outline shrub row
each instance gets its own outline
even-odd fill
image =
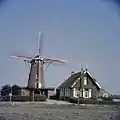
[[[100,101],[96,100],[88,99],[80,99],[79,102],[79,104],[100,104],[113,105],[117,105],[115,104],[120,105],[120,102],[117,102],[105,100]],[[74,103],[78,103],[78,99],[73,98],[69,98],[69,102]]]
[[[49,99],[57,100],[57,96],[56,95],[53,95],[49,96]]]
[[[112,98],[110,97],[106,98],[99,98],[102,100],[97,100],[97,98],[86,99],[80,98],[79,103],[80,104],[106,104],[111,105],[120,104],[120,102],[114,102]],[[63,96],[59,99],[61,100],[66,101],[73,103],[78,103],[78,99],[74,98],[72,98]],[[57,96],[56,95],[52,95],[51,97],[50,95],[50,99],[58,100]]]
[[[36,96],[33,98],[32,96],[19,96],[15,95],[11,97],[11,100],[14,101],[33,101],[34,98],[34,102],[35,101],[46,101],[46,96],[44,95]],[[10,96],[3,96],[1,99],[1,101],[10,101]]]

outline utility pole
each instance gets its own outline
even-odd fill
[[[11,92],[9,93],[10,99],[10,103],[12,100],[12,84],[11,87]]]
[[[83,85],[84,87],[83,83],[84,71],[82,67],[81,70],[81,87],[82,97],[83,99],[83,88],[84,90]]]
[[[78,91],[79,89],[78,100],[78,106],[80,103],[80,92],[82,96],[83,99],[83,85],[82,84],[83,76],[84,72],[83,74],[83,68],[81,68],[81,73],[79,79],[78,77],[79,81],[79,87]]]
[[[80,77],[77,79],[79,79],[79,83],[78,94],[78,106],[80,103],[80,88],[81,84]]]

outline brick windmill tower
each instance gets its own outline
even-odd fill
[[[26,63],[30,65],[30,70],[28,79],[28,83],[26,88],[33,92],[33,90],[46,91],[47,89],[47,91],[51,88],[45,88],[44,75],[44,66],[46,63],[48,68],[50,64],[54,62],[65,63],[67,62],[65,60],[57,59],[42,57],[42,47],[43,37],[44,37],[43,33],[39,32],[38,43],[38,52],[36,56],[35,57],[27,56],[11,56],[11,58],[21,59],[25,61]]]

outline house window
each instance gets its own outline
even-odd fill
[[[87,85],[87,77],[84,77],[84,85]]]
[[[91,98],[91,89],[83,89],[83,97],[86,98]]]
[[[89,92],[85,91],[85,97],[88,97],[88,93]]]
[[[85,91],[84,95],[85,93],[84,97],[87,98],[89,97],[89,95],[88,91]]]

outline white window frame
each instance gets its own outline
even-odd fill
[[[87,85],[88,83],[87,77],[84,77],[84,85]]]
[[[73,89],[73,97],[78,98],[77,93],[77,91],[74,87]]]
[[[90,99],[92,95],[91,92],[93,90],[89,89],[89,97]]]

